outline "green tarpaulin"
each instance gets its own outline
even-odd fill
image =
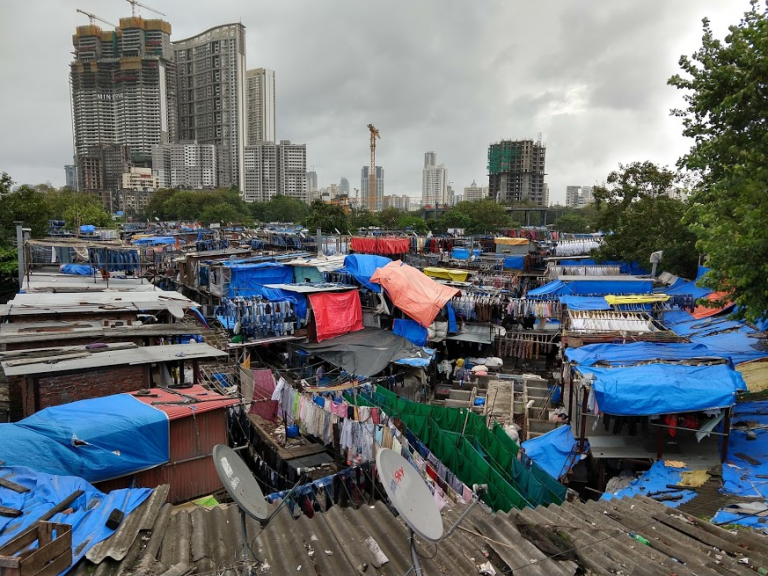
[[[566,488],[526,457],[526,465],[518,457],[518,446],[497,423],[489,430],[483,418],[472,411],[418,403],[406,400],[379,385],[371,398],[358,395],[356,399],[358,405],[380,406],[389,415],[400,419],[425,446],[466,485],[488,484],[489,488],[484,499],[493,509],[507,511],[513,508],[563,503]],[[347,397],[352,402],[356,401],[351,397]]]

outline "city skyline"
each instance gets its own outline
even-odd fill
[[[680,136],[680,121],[669,116],[669,109],[679,104],[681,96],[665,82],[677,69],[679,55],[695,51],[701,39],[701,18],[708,15],[718,36],[748,8],[748,1],[682,0],[673,4],[659,0],[627,5],[583,3],[551,7],[493,2],[480,11],[473,4],[456,2],[449,11],[397,2],[384,14],[376,3],[335,2],[342,17],[328,20],[326,7],[309,1],[287,6],[276,3],[246,6],[229,0],[212,5],[194,1],[165,0],[160,6],[173,28],[172,41],[178,41],[219,25],[240,20],[246,27],[248,64],[274,70],[281,79],[277,117],[280,134],[307,145],[308,159],[324,181],[331,182],[365,164],[368,153],[366,124],[373,121],[383,134],[377,149],[377,163],[387,168],[387,193],[419,196],[423,151],[438,148],[457,191],[473,181],[486,186],[485,157],[489,143],[505,139],[534,138],[541,132],[548,151],[547,168],[551,202],[565,203],[566,186],[576,181],[588,186],[603,180],[620,163],[649,159],[671,166],[690,144]],[[131,12],[121,3],[76,5],[69,1],[45,2],[46,21],[35,22],[37,46],[50,57],[40,60],[30,52],[10,50],[27,36],[43,0],[13,6],[0,20],[7,48],[0,60],[0,70],[18,89],[0,95],[5,129],[15,137],[0,143],[0,168],[20,183],[64,185],[64,165],[72,164],[72,136],[66,71],[71,59],[71,32],[88,20],[74,12],[78,6],[113,22]],[[530,61],[518,51],[534,39],[528,21],[549,22],[536,35],[547,50]],[[339,35],[376,14],[376,31]],[[369,34],[387,42],[390,50],[377,50]],[[288,48],[282,40],[288,29],[296,42]],[[630,48],[640,39],[648,49],[639,52]],[[318,28],[315,22],[329,20],[331,30]],[[494,34],[500,26],[508,26],[510,34]]]

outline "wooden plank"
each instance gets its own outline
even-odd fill
[[[63,554],[50,563],[41,570],[32,576],[56,576],[72,565],[72,555],[71,554]]]
[[[0,486],[14,491],[20,493],[28,492],[30,490],[26,487],[16,483],[9,480],[5,477],[0,477]]]
[[[0,506],[0,516],[15,518],[20,516],[24,513],[21,510],[13,508],[6,507],[4,506]]]
[[[21,567],[22,573],[27,572],[31,575],[35,575],[51,561],[61,557],[68,558],[66,566],[70,565],[72,561],[72,554],[71,550],[72,544],[71,526],[67,525],[45,523],[49,525],[47,530],[51,531],[55,526],[57,533],[57,538],[40,547],[32,554],[21,561]]]

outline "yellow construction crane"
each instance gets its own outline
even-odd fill
[[[146,5],[142,4],[136,0],[125,0],[130,3],[132,7],[132,16],[135,17],[136,15],[136,10],[137,6],[143,8],[144,8],[161,16],[166,16],[165,14]]]
[[[376,139],[380,139],[380,134],[378,129],[371,124],[368,124],[368,128],[370,132],[370,148],[371,154],[369,180],[369,191],[368,206],[371,213],[374,213],[376,209],[376,176],[375,172],[376,166],[375,155],[376,143]]]
[[[91,25],[96,25],[97,20],[103,23],[115,28],[119,28],[119,26],[103,19],[93,14],[80,9],[76,9],[77,12],[87,16],[90,20]]]

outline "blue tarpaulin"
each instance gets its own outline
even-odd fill
[[[527,298],[543,298],[567,295],[573,295],[573,292],[570,287],[560,280],[556,280],[532,290],[529,290],[526,295]]]
[[[44,473],[80,477],[90,482],[103,481],[157,466],[169,461],[169,422],[164,412],[145,404],[127,393],[69,403],[44,409],[16,423],[0,425],[0,460],[11,466],[25,466]]]
[[[567,348],[565,354],[568,361],[585,366],[591,366],[601,362],[606,362],[612,365],[627,365],[654,360],[686,360],[696,358],[730,358],[727,354],[711,350],[702,344],[688,343],[665,343],[635,342],[626,344],[592,344],[577,348]]]
[[[138,239],[131,242],[135,245],[142,246],[149,246],[164,245],[175,244],[177,241],[181,243],[185,243],[185,241],[173,236],[167,236],[163,237],[147,237]]]
[[[593,387],[600,412],[621,416],[645,416],[672,413],[679,413],[727,407],[735,404],[737,391],[746,390],[746,386],[740,373],[727,365],[701,366],[691,366],[660,364],[617,368],[603,368],[579,366],[578,371],[584,375],[591,374],[596,378]]]
[[[435,350],[430,348],[422,347],[425,357],[421,358],[417,357],[403,358],[394,361],[394,364],[415,367],[419,367],[423,368],[428,366],[434,357],[435,353]]]
[[[300,293],[292,292],[280,289],[268,288],[262,288],[262,296],[270,301],[288,301],[292,303],[296,316],[301,319],[305,319],[307,315],[307,299],[305,295]]]
[[[739,404],[734,407],[732,417],[732,429],[730,434],[727,464],[723,466],[723,489],[726,493],[747,497],[761,496],[768,501],[768,490],[765,478],[758,478],[757,475],[768,476],[768,429],[759,427],[760,425],[768,426],[768,401]],[[739,423],[743,423],[755,433],[757,437],[753,440],[747,440],[747,431],[740,428]],[[749,463],[748,458],[759,463],[760,464]],[[738,467],[733,468],[731,464]]]
[[[633,497],[638,495],[647,496],[655,492],[668,492],[667,484],[674,485],[680,484],[683,472],[691,471],[687,468],[678,468],[666,467],[664,460],[659,460],[647,471],[625,488],[613,494],[605,493],[601,499],[606,500],[619,499],[625,497]],[[696,496],[696,492],[691,490],[674,491],[674,496],[681,495],[682,499],[662,502],[671,508],[676,508],[682,504],[691,500]]]
[[[79,228],[80,233],[83,234],[92,234],[96,232],[96,227],[93,225],[81,225]]]
[[[525,256],[505,256],[504,259],[504,268],[515,269],[524,269],[525,261]]]
[[[573,310],[610,310],[611,306],[607,302],[604,297],[600,296],[596,297],[565,295],[559,297],[559,301],[570,309]]]
[[[94,275],[94,269],[90,265],[82,264],[66,264],[60,267],[60,271],[64,274],[70,275],[89,276]]]
[[[393,326],[393,333],[404,337],[413,343],[419,346],[426,346],[428,338],[428,333],[427,329],[423,327],[415,321],[407,319],[395,319]]]
[[[452,249],[451,256],[452,259],[461,260],[469,260],[471,256],[479,257],[483,250],[478,249],[470,250],[466,248],[456,247]]]
[[[695,282],[685,280],[678,278],[674,283],[662,292],[669,295],[690,295],[697,299],[705,297],[712,292],[710,289],[696,286]]]
[[[553,478],[558,479],[566,473],[569,457],[576,444],[570,425],[563,425],[547,433],[522,443],[522,447],[530,458]],[[579,461],[574,459],[573,464]]]
[[[25,467],[1,466],[0,476],[29,489],[26,493],[18,493],[12,490],[0,490],[0,505],[23,511],[23,515],[17,518],[0,516],[0,547],[14,538],[75,491],[80,490],[85,492],[71,504],[67,513],[60,513],[50,518],[51,522],[72,525],[72,565],[76,564],[92,547],[112,535],[114,531],[106,526],[109,515],[115,509],[119,509],[127,515],[139,506],[153,491],[148,488],[114,490],[105,495],[81,478],[69,476],[58,476],[41,473]],[[68,572],[69,567],[60,573]]]
[[[267,263],[235,265],[229,267],[231,271],[231,276],[228,294],[230,298],[238,296],[259,296],[263,294],[264,285],[273,284],[289,284],[293,282],[293,271],[292,267],[272,262]]]
[[[452,334],[458,332],[458,328],[456,320],[456,316],[450,301],[446,303],[447,316],[448,320],[448,332]]]
[[[729,355],[732,359],[733,363],[737,365],[741,363],[768,357],[768,352],[757,349],[763,341],[753,337],[757,332],[747,326],[743,326],[737,330],[704,336],[691,336],[690,340],[703,344],[712,350]]]
[[[358,254],[345,256],[343,271],[352,275],[361,285],[370,290],[381,293],[381,286],[369,281],[376,269],[386,266],[392,260],[386,257],[376,255]]]

